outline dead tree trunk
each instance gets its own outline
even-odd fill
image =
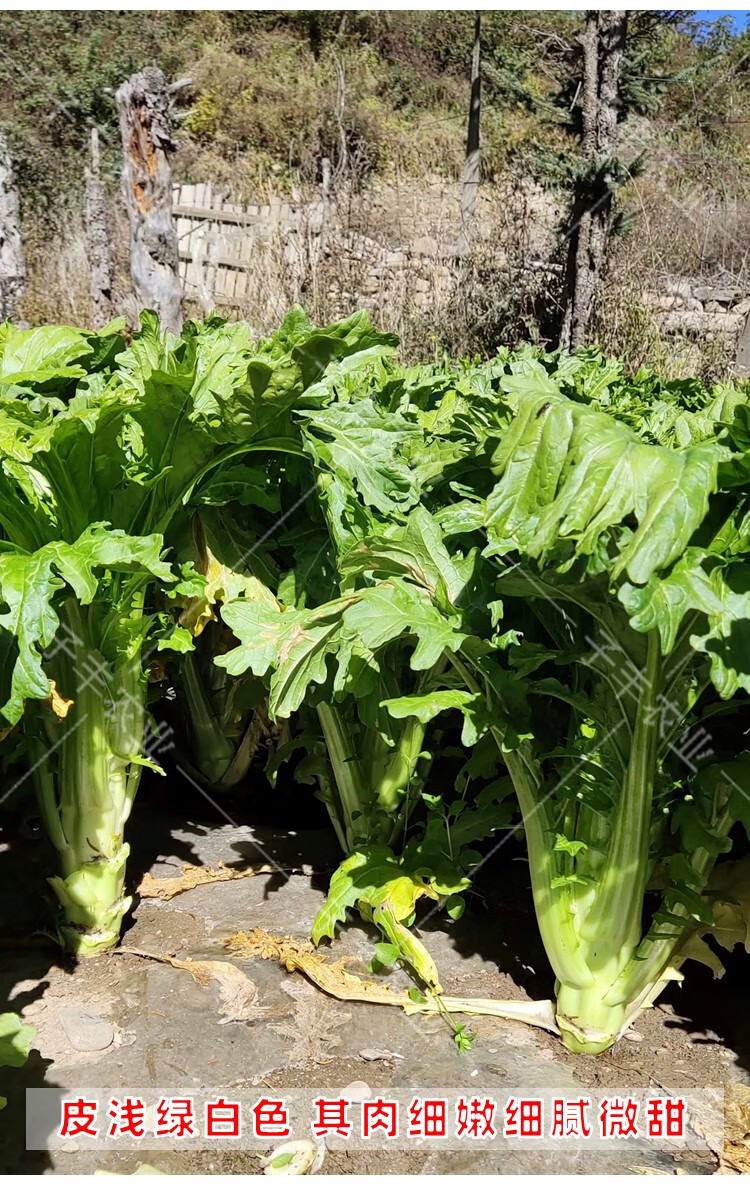
[[[86,244],[90,275],[91,318],[93,327],[99,329],[112,319],[113,311],[112,297],[113,267],[107,212],[106,190],[100,175],[100,163],[98,129],[91,128],[91,162],[85,173],[85,224]]]
[[[611,169],[616,157],[618,137],[618,114],[620,106],[620,77],[627,30],[627,13],[623,11],[589,11],[583,41],[582,123],[581,148],[586,167],[573,210],[572,226],[568,236],[567,299],[560,340],[562,346],[575,349],[585,344],[598,289],[604,274],[613,212],[613,179]]]
[[[26,270],[21,227],[19,199],[10,154],[4,133],[0,132],[0,321],[16,319],[19,304],[26,287]]]
[[[116,95],[124,159],[124,189],[131,230],[130,273],[139,307],[155,309],[163,326],[178,334],[182,326],[182,288],[179,275],[178,243],[172,217],[172,183],[169,159],[176,146],[172,134],[170,91],[162,71],[155,67],[148,67],[133,76],[119,88]]]
[[[480,144],[481,78],[480,66],[481,58],[481,12],[476,10],[472,62],[470,103],[467,130],[466,153],[462,188],[461,211],[461,223],[457,254],[459,260],[465,256],[469,249],[475,223],[481,161]]]

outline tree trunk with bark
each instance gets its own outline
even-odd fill
[[[470,106],[468,119],[465,163],[462,188],[461,211],[461,222],[457,254],[459,260],[463,258],[469,250],[474,229],[481,165],[480,138],[481,90],[481,12],[477,11],[475,15],[475,28],[472,61]]]
[[[627,13],[623,11],[589,11],[583,41],[582,122],[582,154],[587,166],[573,210],[572,226],[568,236],[567,299],[560,339],[560,345],[573,350],[585,344],[599,286],[604,274],[613,213],[613,179],[607,164],[615,162],[618,140],[618,114],[620,107],[620,78],[627,31]]]
[[[113,279],[113,266],[105,186],[100,175],[100,163],[98,129],[93,128],[91,134],[91,162],[85,173],[85,228],[87,257],[89,262],[90,280],[91,319],[94,328],[99,329],[110,321],[113,315],[112,291]]]
[[[26,269],[21,226],[19,197],[9,150],[4,133],[0,132],[0,321],[12,320],[16,318],[20,301],[26,290]]]
[[[170,90],[161,69],[148,67],[133,76],[119,88],[116,95],[124,159],[124,189],[131,230],[131,275],[136,298],[140,307],[156,310],[163,327],[179,334],[182,326],[182,286],[180,282],[178,244],[172,217],[172,180],[169,159],[176,147],[172,132]]]

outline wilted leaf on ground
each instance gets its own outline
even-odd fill
[[[137,893],[143,898],[157,898],[167,900],[201,885],[216,882],[222,882],[264,874],[277,872],[280,867],[265,864],[239,869],[230,868],[220,862],[218,867],[183,865],[180,875],[167,878],[155,878],[147,872],[137,888]]]
[[[256,985],[241,969],[227,961],[180,959],[122,946],[119,951],[164,963],[189,972],[198,985],[209,989],[214,982],[218,987],[220,1023],[252,1021],[267,1015],[268,1010],[257,1003],[258,993]]]
[[[742,1174],[750,1174],[750,1088],[740,1084],[726,1084],[724,1090],[724,1139],[721,1160],[722,1165],[727,1165]]]
[[[385,985],[367,981],[349,972],[346,967],[355,958],[345,957],[331,963],[308,942],[300,943],[289,937],[276,937],[258,928],[248,931],[235,933],[225,941],[225,946],[238,956],[275,960],[289,972],[301,971],[320,989],[341,1000],[364,1001],[376,1004],[399,1006],[408,1014],[450,1012],[492,1016],[525,1022],[559,1034],[551,1001],[500,1001],[442,996],[439,1000],[435,995],[415,1002],[407,992],[398,992]]]

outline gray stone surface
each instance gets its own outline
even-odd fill
[[[310,1101],[316,1096],[398,1095],[482,1096],[502,1102],[511,1096],[577,1096],[592,1091],[581,1076],[585,1066],[564,1056],[556,1040],[522,1025],[488,1017],[470,1019],[478,1041],[470,1052],[460,1055],[444,1022],[438,1016],[408,1016],[396,1008],[333,1000],[270,960],[233,960],[255,983],[261,1014],[250,1022],[227,1022],[220,1013],[218,986],[197,984],[189,971],[126,952],[80,963],[72,971],[55,968],[28,979],[29,1019],[38,1028],[38,1061],[25,1072],[27,1084],[56,1086],[62,1093],[88,1094],[101,1100],[118,1093],[139,1093],[145,1097],[220,1094],[252,1100],[267,1092],[297,1100],[302,1116],[311,1115]],[[229,960],[223,939],[231,932],[258,927],[304,939],[324,897],[325,877],[284,872],[201,886],[169,901],[143,900],[137,906],[123,946],[161,957]],[[617,1147],[590,1141],[584,1148],[518,1149],[501,1137],[466,1150],[426,1148],[406,1139],[392,1150],[356,1151],[342,1139],[331,1140],[321,1173],[627,1173],[634,1164],[673,1174],[673,1157],[641,1139]],[[447,929],[430,920],[422,932],[448,989],[501,997],[504,987],[491,953],[503,945],[486,914],[478,913]],[[51,1151],[37,1155],[33,1167],[55,1173],[91,1173],[97,1166],[131,1173],[139,1162],[149,1161],[172,1173],[258,1173],[258,1157],[249,1150],[221,1151],[155,1150],[153,1143],[139,1151]],[[178,833],[151,868],[155,876],[174,875],[182,861],[256,861],[247,832],[227,827],[206,834]],[[374,934],[362,924],[351,922],[336,943],[336,956],[349,955],[351,971],[366,972]],[[290,865],[309,863],[309,838],[264,838],[264,850],[279,856],[286,846]],[[84,1033],[110,1038],[108,1048],[76,1046]],[[707,1174],[710,1164],[691,1155],[683,1166]],[[368,1060],[362,1051],[394,1052],[402,1058]],[[398,970],[388,980],[408,986],[406,974]],[[17,1168],[0,1150],[0,1165]],[[323,848],[312,846],[317,870]]]
[[[77,1007],[68,1007],[59,1011],[59,1019],[70,1045],[74,1050],[82,1052],[92,1052],[105,1050],[113,1043],[115,1036],[114,1028],[110,1023]]]

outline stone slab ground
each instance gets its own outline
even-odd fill
[[[292,836],[228,825],[163,833],[160,853],[140,862],[157,878],[176,875],[184,862],[241,866],[271,859],[281,871],[201,886],[168,901],[142,899],[135,907],[123,945],[155,956],[200,960],[230,960],[248,976],[257,992],[242,1021],[228,1021],[217,983],[198,984],[186,970],[126,951],[73,965],[62,962],[52,946],[8,944],[3,958],[0,993],[38,1032],[29,1066],[6,1077],[9,1106],[0,1117],[0,1168],[5,1172],[90,1173],[98,1167],[128,1173],[145,1160],[168,1172],[259,1173],[258,1149],[147,1149],[148,1142],[135,1149],[24,1151],[24,1088],[57,1087],[61,1093],[102,1097],[116,1090],[158,1099],[158,1094],[216,1094],[248,1100],[275,1095],[304,1103],[316,1095],[337,1097],[348,1085],[361,1084],[350,1092],[404,1098],[431,1093],[479,1097],[615,1095],[648,1090],[704,1095],[716,1104],[723,1083],[749,1083],[742,1057],[715,1033],[685,1018],[669,1002],[639,1021],[636,1034],[599,1059],[570,1056],[555,1037],[519,1024],[486,1017],[471,1019],[477,1042],[470,1052],[460,1055],[443,1020],[435,1017],[407,1017],[400,1009],[334,1000],[271,961],[231,959],[223,944],[230,933],[255,927],[304,940],[323,897],[328,873],[337,858],[328,833],[314,830]],[[628,1173],[635,1167],[666,1173],[714,1173],[718,1159],[709,1144],[694,1137],[692,1149],[673,1154],[642,1140],[541,1149],[513,1147],[499,1136],[494,1141],[457,1144],[458,1148],[422,1147],[411,1141],[363,1150],[340,1138],[329,1139],[320,1173]],[[544,968],[520,963],[518,941],[504,925],[502,907],[489,896],[478,898],[457,925],[431,918],[421,928],[450,994],[516,998],[550,988]],[[351,972],[366,972],[374,939],[364,926],[351,924],[336,943],[336,954],[352,957]],[[40,905],[30,890],[20,909],[32,914]],[[34,863],[18,875],[34,885]],[[523,915],[515,924],[520,932],[532,926]],[[408,986],[405,975],[397,972],[390,980]]]

